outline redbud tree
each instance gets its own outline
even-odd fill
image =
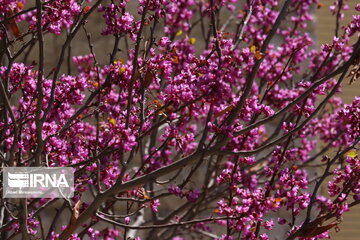
[[[356,96],[351,104],[343,104],[338,95],[343,84],[353,83],[359,75],[360,51],[360,15],[355,15],[350,23],[341,22],[348,6],[346,0],[336,0],[332,6],[334,37],[332,42],[316,45],[309,28],[314,19],[313,10],[322,4],[317,0],[138,0],[86,0],[1,0],[0,7],[1,66],[0,71],[0,167],[21,166],[70,167],[75,168],[75,192],[73,198],[24,198],[12,200],[2,197],[0,215],[1,239],[174,239],[260,239],[323,239],[341,228],[342,214],[360,202],[360,160],[356,152],[360,138],[360,98]],[[49,35],[61,42],[58,54],[48,54]],[[85,55],[75,55],[71,45],[79,41],[86,47]],[[93,44],[94,33],[106,39],[99,47]],[[45,64],[49,58],[54,59],[55,65]],[[111,47],[109,52],[104,51],[105,45]],[[100,18],[102,23],[91,27]]]

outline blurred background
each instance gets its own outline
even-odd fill
[[[331,43],[334,35],[335,23],[335,17],[331,14],[329,10],[329,6],[333,4],[335,0],[320,0],[322,7],[315,10],[316,20],[314,31],[318,48],[324,43]],[[358,205],[352,209],[348,212],[343,215],[344,219],[343,222],[339,225],[340,229],[340,232],[332,234],[332,239],[337,240],[360,240],[360,206]],[[351,85],[348,84],[348,80],[346,80],[343,85],[341,96],[344,103],[351,103],[355,96],[360,96],[360,82],[356,82]],[[345,16],[341,23],[343,26],[350,22],[353,15],[357,14],[355,8],[356,4],[360,3],[360,1],[356,0],[348,0],[349,10],[345,12]],[[323,194],[326,195],[326,189],[323,189]]]

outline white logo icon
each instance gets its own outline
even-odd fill
[[[29,187],[29,174],[25,173],[8,173],[8,185],[11,187],[18,187],[16,188],[23,187]]]

